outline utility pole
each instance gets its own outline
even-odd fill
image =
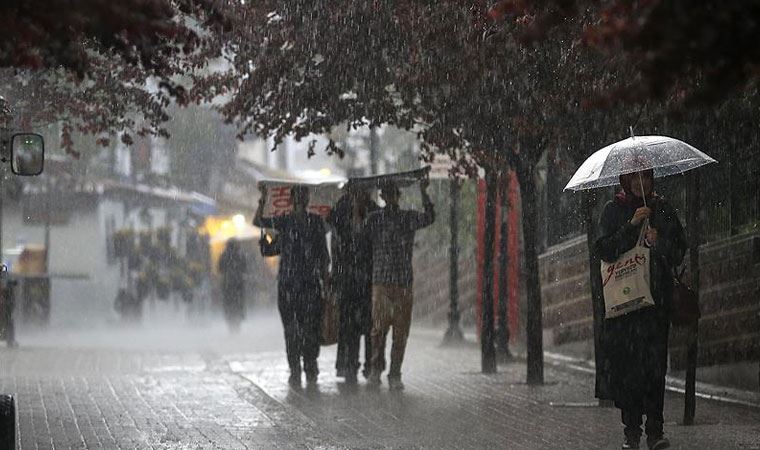
[[[700,272],[699,251],[701,240],[701,225],[699,216],[700,208],[700,187],[699,172],[695,171],[691,176],[692,186],[687,192],[689,241],[689,260],[692,286],[697,298],[697,304],[699,304],[700,282]],[[696,371],[698,351],[698,341],[699,333],[698,320],[689,328],[689,340],[687,354],[687,361],[685,391],[685,397],[683,425],[694,425],[696,403],[695,398]]]
[[[463,341],[463,335],[459,325],[460,315],[458,307],[458,258],[459,254],[458,233],[459,205],[461,189],[460,181],[454,177],[449,180],[450,192],[450,246],[449,251],[450,255],[449,280],[450,307],[449,316],[449,326],[444,336],[443,344],[455,344]]]
[[[370,157],[370,170],[372,176],[378,174],[379,145],[377,133],[376,126],[372,125],[370,127],[370,139],[369,143]]]

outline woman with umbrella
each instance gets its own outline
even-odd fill
[[[682,227],[673,208],[654,191],[654,179],[685,172],[716,161],[692,146],[676,139],[662,136],[634,136],[631,129],[631,137],[607,146],[591,155],[576,172],[565,189],[574,191],[619,185],[623,189],[605,206],[599,221],[598,236],[592,249],[605,263],[614,264],[624,254],[639,246],[648,247],[648,296],[653,301],[646,306],[621,315],[607,311],[601,333],[599,352],[605,357],[597,356],[597,386],[605,386],[596,393],[600,399],[612,400],[621,411],[625,438],[622,449],[639,449],[642,420],[646,415],[647,448],[660,450],[671,446],[663,433],[663,410],[667,356],[667,345],[674,284],[674,269],[681,264],[687,247]]]
[[[635,311],[619,317],[607,319],[603,333],[609,367],[607,371],[609,378],[610,398],[621,411],[625,437],[623,448],[638,448],[641,435],[642,416],[646,415],[646,430],[648,449],[662,449],[670,447],[663,433],[663,408],[667,362],[667,349],[669,326],[669,311],[673,286],[673,268],[681,264],[687,247],[682,227],[673,208],[653,191],[653,170],[621,175],[619,179],[622,190],[605,207],[599,222],[599,237],[595,243],[595,250],[602,260],[611,263],[635,246],[643,226],[645,244],[651,248],[650,275],[650,290],[656,305]]]

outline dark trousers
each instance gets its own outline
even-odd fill
[[[281,285],[278,289],[278,307],[284,329],[287,359],[292,374],[301,374],[301,362],[303,358],[303,370],[310,375],[318,375],[317,359],[320,351],[321,307],[319,291],[319,287],[307,285],[303,286]]]
[[[643,416],[646,415],[646,420],[645,429],[648,441],[653,441],[658,439],[663,436],[663,428],[664,418],[663,414],[664,404],[664,379],[661,388],[658,388],[648,394],[642,403],[642,406],[637,408],[627,408],[621,409],[621,415],[622,421],[625,427],[624,431],[625,435],[631,438],[639,439],[642,433]]]
[[[340,298],[340,320],[336,370],[356,373],[360,367],[359,358],[362,337],[364,337],[365,349],[365,362],[364,366],[365,374],[369,375],[372,344],[370,336],[372,324],[371,317],[371,294],[369,289],[364,292],[350,292]]]

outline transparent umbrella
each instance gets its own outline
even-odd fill
[[[663,136],[631,136],[631,137],[607,146],[597,151],[584,161],[564,189],[575,191],[604,187],[616,185],[620,175],[652,169],[656,178],[682,173],[717,161],[689,144],[674,138]]]

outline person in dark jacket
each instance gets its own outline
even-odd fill
[[[335,231],[336,243],[336,251],[333,267],[333,280],[338,288],[340,315],[339,334],[336,367],[339,376],[345,377],[347,383],[354,385],[357,381],[357,372],[360,366],[359,359],[361,337],[364,336],[365,350],[364,376],[368,377],[370,372],[371,344],[370,334],[372,326],[371,312],[372,308],[372,249],[371,240],[366,227],[366,219],[369,214],[377,210],[378,206],[371,200],[368,192],[354,185],[349,184],[344,195],[339,199],[327,220]]]
[[[663,414],[669,322],[673,285],[673,269],[681,264],[687,247],[682,227],[674,209],[662,198],[654,193],[653,171],[648,171],[620,176],[621,191],[604,208],[599,223],[599,237],[595,243],[595,250],[601,259],[610,263],[635,246],[639,238],[642,226],[649,226],[645,232],[645,244],[651,248],[650,267],[650,289],[656,305],[605,320],[602,346],[607,356],[603,372],[608,378],[609,390],[605,394],[621,411],[625,438],[622,449],[639,449],[642,420],[646,415],[645,426],[648,448],[659,450],[671,446],[663,433]]]
[[[317,362],[319,354],[322,311],[321,300],[322,284],[327,280],[329,263],[325,232],[324,220],[318,215],[307,212],[309,193],[306,187],[295,186],[291,188],[292,213],[269,218],[262,217],[264,207],[267,197],[266,189],[262,189],[262,196],[254,220],[254,226],[276,229],[281,247],[281,257],[278,275],[278,307],[284,327],[287,359],[290,369],[289,385],[300,388],[302,366],[309,384],[316,383],[319,372]]]
[[[239,242],[234,239],[229,239],[219,261],[218,266],[222,279],[223,308],[225,317],[231,332],[235,333],[239,330],[240,324],[245,316],[245,308],[243,295],[244,291],[244,276],[247,269],[247,262]]]

